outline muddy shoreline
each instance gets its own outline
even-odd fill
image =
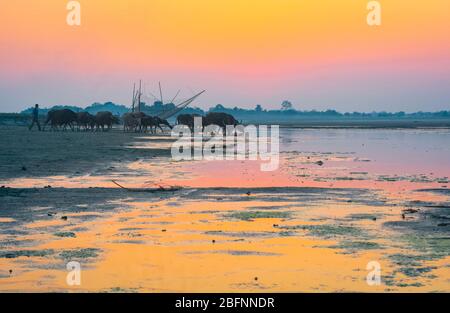
[[[144,140],[150,136],[149,134],[125,133],[119,129],[108,132],[93,133],[89,132],[44,132],[30,131],[25,127],[0,127],[0,145],[2,149],[0,156],[0,181],[12,178],[25,177],[38,177],[59,175],[80,176],[101,170],[110,171],[110,163],[119,163],[143,159],[150,160],[157,157],[170,157],[170,151],[166,148],[141,149],[132,145]],[[152,138],[152,142],[170,143],[174,140],[168,134]]]

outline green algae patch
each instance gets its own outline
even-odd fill
[[[340,249],[347,250],[351,252],[354,252],[362,250],[370,250],[385,249],[379,244],[374,242],[362,241],[345,241],[336,245],[330,246],[329,247],[329,248],[336,249]]]
[[[435,267],[405,267],[398,269],[398,273],[399,272],[406,276],[411,277],[417,277],[424,276],[422,275],[430,272],[435,269],[437,268]]]
[[[45,257],[53,254],[56,252],[52,249],[46,249],[42,250],[27,250],[7,251],[1,251],[0,254],[0,258],[9,258],[30,257]]]
[[[76,238],[76,234],[72,232],[58,232],[53,235],[59,237]]]
[[[402,287],[414,287],[414,283],[407,282],[403,279],[398,277],[397,274],[401,274],[401,276],[407,279],[416,279],[420,277],[422,278],[433,279],[437,277],[430,272],[438,268],[435,266],[431,266],[425,265],[422,263],[432,260],[435,256],[415,254],[413,255],[405,254],[393,254],[388,257],[394,264],[398,266],[388,278],[386,281],[386,285]],[[420,287],[419,285],[416,287]]]
[[[402,266],[419,266],[421,265],[421,261],[423,261],[423,256],[417,255],[397,254],[391,254],[393,255],[389,255],[389,259],[394,263],[397,265]]]
[[[288,237],[297,235],[296,234],[296,233],[292,231],[284,231],[277,233],[280,235],[278,236],[284,237]]]
[[[68,260],[69,259],[79,259],[96,258],[101,251],[100,249],[92,248],[83,248],[85,249],[80,249],[68,250],[62,251],[59,255],[60,258]]]
[[[226,237],[248,238],[256,238],[260,237],[262,238],[267,237],[271,237],[284,236],[279,232],[269,232],[265,231],[257,232],[249,232],[245,231],[239,232],[225,232],[220,230],[218,231],[207,231],[203,233],[206,235],[210,235]]]
[[[338,225],[321,224],[319,225],[305,225],[285,226],[281,226],[280,229],[291,230],[302,230],[307,231],[309,235],[327,238],[345,236],[360,237],[364,235],[361,229],[352,226]]]
[[[401,236],[409,245],[413,249],[421,253],[421,257],[424,260],[432,260],[441,258],[450,255],[450,237],[429,236],[407,235]]]
[[[253,219],[270,218],[279,218],[283,219],[292,217],[290,212],[280,211],[282,212],[276,211],[243,211],[241,212],[234,212],[225,216],[229,217],[227,218],[238,219],[248,221],[255,220]]]

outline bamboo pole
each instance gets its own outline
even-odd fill
[[[159,87],[160,93],[161,103],[164,104],[163,96],[162,93],[161,82],[159,82]]]
[[[175,100],[179,94],[181,90],[178,90],[178,91],[174,97],[171,101],[170,103],[174,103]]]
[[[138,101],[138,112],[141,112],[141,95],[142,97],[141,88],[141,79],[139,82],[139,86]]]
[[[132,106],[132,112],[136,111],[135,110],[135,98],[136,94],[135,91],[136,85],[134,82],[133,89]]]

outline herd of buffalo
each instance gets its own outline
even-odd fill
[[[163,132],[163,127],[173,128],[168,121],[155,116],[151,116],[141,112],[125,113],[121,118],[108,111],[99,112],[95,115],[85,112],[80,112],[76,113],[69,109],[62,109],[60,110],[52,110],[48,112],[46,122],[45,120],[44,128],[49,124],[51,130],[65,130],[69,127],[71,130],[98,131],[104,131],[112,129],[113,125],[118,125],[123,123],[123,131],[146,132],[154,133],[159,129]],[[192,130],[194,127],[194,119],[197,117],[202,117],[202,123],[203,127],[210,125],[216,125],[224,129],[228,125],[238,126],[237,120],[230,114],[218,112],[209,112],[206,116],[202,116],[194,114],[182,114],[177,117],[177,124],[187,126]]]

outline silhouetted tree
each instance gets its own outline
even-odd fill
[[[290,101],[286,100],[284,100],[281,105],[281,110],[291,110],[293,107],[292,103]]]

